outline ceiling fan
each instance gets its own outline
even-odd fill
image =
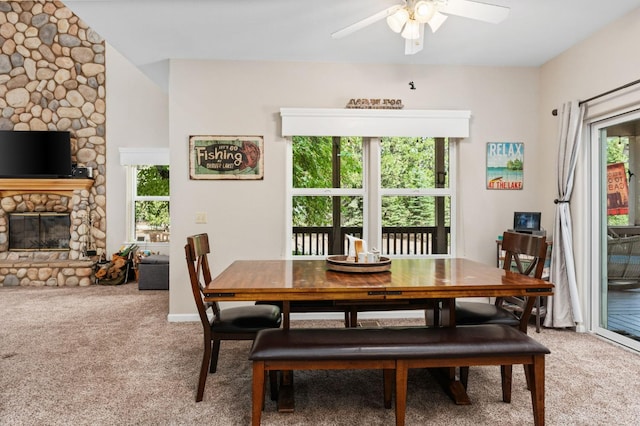
[[[435,33],[448,17],[449,14],[491,23],[498,23],[504,20],[509,14],[509,8],[507,7],[469,0],[402,0],[401,4],[394,5],[331,34],[332,38],[336,39],[341,38],[372,24],[386,18],[388,24],[392,31],[399,33],[405,40],[405,54],[410,55],[416,53],[423,49],[425,24],[429,25],[431,31]]]

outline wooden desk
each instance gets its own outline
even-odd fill
[[[326,260],[246,260],[236,261],[208,284],[204,292],[206,301],[283,301],[283,327],[289,327],[289,302],[297,300],[330,300],[334,301],[357,300],[375,301],[382,304],[386,300],[427,299],[437,299],[442,301],[444,310],[443,325],[455,325],[455,299],[460,297],[539,296],[552,294],[553,285],[548,282],[465,259],[393,259],[390,271],[370,274],[336,272],[327,270]],[[456,402],[462,404],[469,403],[463,387],[454,377],[448,376],[447,390]]]

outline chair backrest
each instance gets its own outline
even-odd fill
[[[187,237],[187,243],[185,246],[185,253],[191,284],[193,294],[203,326],[207,330],[210,324],[207,314],[207,309],[212,308],[214,315],[219,315],[219,307],[217,303],[209,302],[205,302],[203,290],[211,280],[211,274],[208,259],[208,255],[210,252],[208,235],[204,233]]]
[[[542,278],[547,252],[548,245],[544,236],[540,236],[529,234],[510,232],[504,232],[502,242],[502,248],[505,252],[503,268],[508,271],[512,271],[514,267],[521,274],[531,276],[540,279]],[[527,331],[527,326],[534,304],[538,298],[533,296],[523,298],[516,297],[496,298],[496,304],[501,304],[506,301],[519,307],[521,311],[519,317],[520,322],[519,329],[526,333]]]
[[[537,278],[542,278],[547,252],[547,245],[545,236],[511,232],[504,232],[502,242],[502,248],[505,252],[503,268],[510,271],[514,266],[519,273]]]

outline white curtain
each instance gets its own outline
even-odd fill
[[[550,280],[555,286],[553,296],[549,298],[544,325],[548,327],[562,328],[567,327],[575,327],[577,323],[583,321],[578,295],[574,259],[572,225],[570,209],[570,203],[574,182],[575,170],[582,137],[583,120],[585,112],[585,105],[580,106],[578,100],[563,105],[560,111],[559,140],[557,179],[558,190],[554,223],[552,253],[550,272]]]

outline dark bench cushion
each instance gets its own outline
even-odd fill
[[[509,326],[491,324],[442,328],[411,327],[405,328],[334,328],[261,330],[254,341],[249,358],[251,360],[324,360],[375,359],[424,359],[469,356],[474,357],[500,355],[545,354],[550,353],[547,348],[522,332]]]

